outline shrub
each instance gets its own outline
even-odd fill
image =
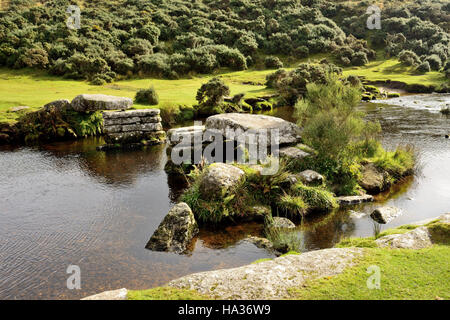
[[[418,66],[416,70],[421,73],[426,73],[431,71],[431,69],[430,65],[428,61],[425,61],[423,62]]]
[[[196,99],[200,105],[211,106],[218,106],[222,104],[224,97],[230,94],[230,89],[221,79],[217,78],[213,78],[199,88],[197,92]]]
[[[442,66],[442,62],[439,56],[435,54],[426,57],[424,61],[429,63],[431,70],[435,70],[436,71],[440,70]]]
[[[154,87],[152,87],[148,89],[142,89],[137,92],[135,98],[135,102],[138,103],[148,105],[158,105],[159,103],[159,98]]]
[[[408,66],[415,66],[419,64],[420,62],[420,60],[418,56],[413,52],[409,50],[404,50],[400,52],[399,57],[399,61],[404,64]]]
[[[264,63],[266,68],[271,69],[278,69],[283,68],[283,64],[279,58],[277,57],[271,56],[269,56],[265,58]]]

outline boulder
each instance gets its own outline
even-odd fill
[[[300,172],[299,177],[303,183],[308,184],[322,184],[324,180],[324,177],[320,174],[312,170],[307,170]]]
[[[380,238],[375,241],[379,247],[387,247],[401,249],[420,249],[432,246],[432,242],[430,234],[426,227],[419,227],[415,229],[406,233],[400,234],[394,234],[385,236]]]
[[[366,190],[369,194],[375,194],[379,193],[385,189],[385,174],[381,172],[377,169],[373,163],[370,163],[363,166],[361,172],[361,178],[359,181],[360,186]]]
[[[271,215],[271,210],[270,206],[259,205],[255,205],[255,206],[248,207],[243,210],[243,215],[239,219],[245,222],[248,221],[257,221],[262,222],[267,216]]]
[[[217,130],[226,136],[227,129],[236,130],[234,131],[241,130],[250,134],[267,132],[268,136],[267,143],[271,145],[271,129],[277,129],[279,133],[279,142],[281,145],[298,143],[301,139],[301,129],[295,124],[276,117],[262,115],[235,113],[228,113],[226,114],[220,114],[208,117],[205,124],[205,128],[208,130]]]
[[[284,147],[286,148],[281,148],[279,151],[279,155],[282,157],[289,158],[287,159],[294,160],[301,160],[309,156],[310,156],[310,154],[296,147]]]
[[[43,107],[44,110],[48,112],[57,111],[55,112],[60,112],[66,109],[70,109],[71,107],[69,100],[65,99],[59,99],[61,100],[56,100],[46,104]]]
[[[229,189],[237,185],[242,178],[245,174],[244,171],[232,165],[224,163],[213,163],[207,168],[205,173],[200,183],[200,191],[205,199],[218,198],[222,197]]]
[[[265,249],[269,251],[274,251],[273,246],[271,242],[268,239],[254,236],[251,236],[243,240],[244,241],[249,242],[253,244],[257,247],[263,249]]]
[[[82,94],[77,96],[73,99],[71,103],[71,107],[78,112],[89,112],[101,110],[113,110],[126,109],[130,108],[134,104],[131,98],[113,96],[101,94]]]
[[[282,217],[273,217],[273,221],[270,223],[269,227],[274,228],[280,228],[291,229],[296,227],[296,225],[290,220],[286,218]]]
[[[402,214],[402,212],[399,208],[393,207],[381,207],[376,209],[371,213],[370,217],[375,221],[382,224],[386,224]]]
[[[152,236],[146,246],[147,249],[158,251],[166,251],[180,253],[185,252],[192,239],[199,231],[198,226],[191,209],[186,203],[182,202],[174,206],[165,217]]]
[[[193,146],[194,139],[198,139],[199,141],[203,142],[203,134],[205,130],[205,126],[189,126],[191,127],[186,127],[170,129],[167,134],[169,141],[170,145],[176,145],[180,144],[184,146]]]

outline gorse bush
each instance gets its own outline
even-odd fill
[[[137,92],[135,96],[135,102],[138,103],[148,105],[158,105],[159,103],[159,98],[154,87],[152,87],[148,89],[142,89]]]

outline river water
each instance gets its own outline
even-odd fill
[[[97,152],[95,147],[103,143],[102,138],[93,138],[78,141],[53,143],[35,148],[24,147],[20,148],[0,147],[0,299],[75,299],[102,291],[121,288],[142,289],[164,284],[170,280],[189,273],[243,265],[272,255],[243,240],[248,234],[260,235],[262,230],[259,224],[249,224],[218,230],[202,230],[189,254],[182,255],[148,251],[145,245],[182,190],[183,184],[163,172],[166,161],[165,146],[150,147],[144,150],[121,152]],[[376,204],[394,205],[404,210],[404,214],[382,228],[387,228],[436,216],[450,211],[450,140],[443,137],[450,132],[450,118],[438,113],[441,106],[450,103],[450,94],[431,97],[403,97],[403,102],[393,101],[396,105],[365,104],[361,106],[371,119],[379,119],[383,128],[383,144],[390,149],[400,144],[413,144],[420,156],[420,174],[395,187],[393,191],[379,196],[379,203],[350,208],[311,218],[298,230],[303,240],[304,251],[331,247],[344,236],[372,236],[374,226],[368,215]],[[65,282],[70,275],[66,272],[69,265],[78,265],[81,271],[81,290],[69,290]],[[274,114],[286,118],[290,118],[290,110],[280,108]]]

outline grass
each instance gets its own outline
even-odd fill
[[[190,290],[182,289],[167,287],[157,287],[152,289],[144,290],[132,290],[128,291],[127,299],[130,300],[206,300],[211,298],[201,294],[194,290]]]
[[[434,71],[423,74],[418,74],[414,69],[414,67],[409,67],[402,64],[395,58],[385,59],[384,56],[384,50],[377,50],[377,59],[362,67],[350,67],[344,69],[344,76],[353,75],[364,76],[367,80],[374,81],[383,81],[387,80],[403,82],[407,84],[411,84],[434,85],[438,86],[448,82],[443,73],[441,73]]]
[[[429,248],[419,250],[401,249],[397,250],[373,248],[367,248],[364,256],[358,260],[356,265],[345,270],[342,274],[332,277],[311,281],[301,288],[291,288],[290,292],[293,299],[332,300],[395,300],[416,299],[421,300],[450,299],[450,270],[448,262],[450,251],[450,246],[435,245]],[[367,281],[371,274],[367,273],[367,268],[374,265],[381,269],[380,289],[368,289]]]

